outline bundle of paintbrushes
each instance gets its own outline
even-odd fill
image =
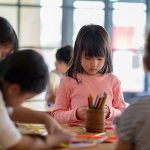
[[[98,95],[96,96],[95,101],[91,95],[88,97],[88,101],[89,109],[91,109],[102,110],[104,107],[106,100],[107,96],[108,95],[104,92],[102,96]]]

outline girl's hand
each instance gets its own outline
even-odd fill
[[[82,106],[82,107],[77,108],[76,115],[77,119],[81,120],[85,120],[87,107],[86,106]]]
[[[47,116],[49,117],[45,117],[45,123],[44,123],[46,128],[48,132],[48,134],[52,134],[61,132],[62,131],[62,127],[60,126],[58,122],[49,115]],[[47,114],[46,113],[46,115],[47,115]]]
[[[104,107],[104,114],[105,118],[108,118],[110,114],[110,111],[108,106],[106,104]]]

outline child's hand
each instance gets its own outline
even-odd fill
[[[79,120],[85,120],[87,107],[86,106],[83,106],[78,108],[77,107],[76,116]]]
[[[63,143],[68,143],[72,142],[76,135],[75,133],[72,133],[66,130],[66,129],[62,129],[64,130],[60,130],[62,131],[57,134],[62,138],[63,142],[62,140]]]
[[[54,147],[61,147],[61,144],[68,144],[73,141],[74,137],[75,139],[75,134],[72,133],[65,130],[61,130],[61,131],[55,134],[48,135],[46,138],[46,142],[48,146],[49,144],[51,148]]]
[[[110,111],[108,106],[106,104],[104,107],[104,114],[105,118],[108,118],[110,114]]]
[[[60,132],[62,129],[62,128],[57,121],[50,116],[48,114],[48,119],[46,116],[45,122],[45,126],[49,134],[52,134]],[[46,113],[46,115],[47,115],[47,114]]]

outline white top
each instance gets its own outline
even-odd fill
[[[1,91],[0,92],[0,149],[4,150],[10,148],[15,145],[20,141],[22,137],[20,133],[16,128],[12,120],[10,119],[9,114],[5,105]]]
[[[57,89],[58,89],[60,82],[60,78],[61,80],[62,75],[57,73],[58,72],[52,71],[50,74],[50,91],[55,92],[56,90]]]
[[[61,78],[62,78],[62,75],[54,71],[53,70],[50,74],[50,77],[49,82],[47,86],[46,93],[46,101],[50,95],[55,94],[56,95],[57,90],[59,86]]]
[[[149,133],[150,127],[150,97],[140,97],[133,100],[136,100],[136,102],[132,103],[124,112],[120,117],[116,118],[116,128],[119,139],[121,142],[129,144],[134,145],[134,150],[150,150],[150,131]]]

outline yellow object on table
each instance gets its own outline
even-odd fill
[[[43,136],[47,134],[47,132],[45,126],[41,124],[29,124],[17,123],[18,128],[21,133],[24,134],[38,134],[43,135]]]

